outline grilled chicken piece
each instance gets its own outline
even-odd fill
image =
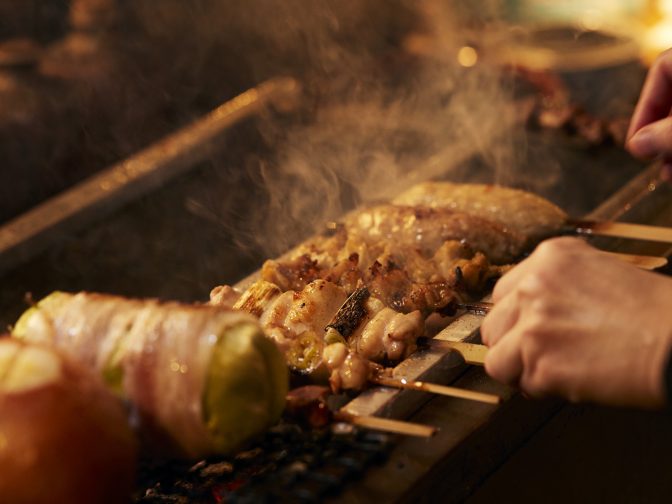
[[[565,212],[549,201],[532,193],[502,186],[475,184],[457,184],[446,182],[427,182],[413,187],[396,198],[393,202],[399,205],[421,205],[433,208],[446,208],[457,212],[461,212],[499,224],[518,236],[523,237],[525,247],[532,246],[542,239],[557,233],[567,219]],[[491,260],[495,259],[488,255]]]
[[[424,320],[420,312],[416,311],[406,314],[400,313],[384,306],[380,300],[370,297],[366,304],[367,319],[350,338],[350,346],[354,348],[358,354],[376,362],[382,362],[386,361],[399,362],[412,353],[417,347],[416,342],[418,337],[422,336],[424,328]]]
[[[226,308],[232,309],[240,297],[241,293],[229,285],[222,285],[214,288],[210,294],[211,304]]]
[[[441,207],[433,208],[422,206],[382,205],[358,211],[346,217],[345,224],[349,237],[359,239],[368,244],[374,244],[383,241],[394,247],[413,247],[419,249],[423,254],[431,256],[447,241],[454,240],[465,243],[473,250],[483,252],[493,263],[501,264],[510,262],[522,253],[525,237],[512,229],[508,229],[498,222]]]
[[[323,353],[323,358],[329,372],[329,381],[332,391],[360,389],[368,381],[375,369],[364,357],[348,348],[345,343],[335,343],[325,347]]]
[[[310,283],[300,292],[286,291],[275,298],[260,316],[260,322],[267,335],[274,340],[285,354],[289,364],[299,371],[312,372],[321,364],[325,328],[348,296],[339,286],[321,279]]]
[[[314,240],[312,249],[315,256],[305,253],[289,259],[273,260],[266,261],[262,269],[262,278],[285,289],[300,290],[310,281],[320,278],[338,284],[350,294],[360,285],[364,285],[387,306],[407,313],[418,309],[426,315],[447,305],[457,296],[464,299],[477,298],[489,286],[491,280],[500,276],[508,269],[504,266],[493,266],[482,253],[475,253],[465,244],[455,241],[444,242],[431,258],[426,257],[417,248],[376,244],[372,247],[379,253],[368,263],[362,261],[358,253],[354,252],[340,260],[337,250],[329,260],[326,251],[317,249]],[[365,250],[364,255],[372,256],[362,245],[359,250]],[[356,240],[347,240],[351,245]]]
[[[332,388],[360,389],[367,382],[372,362],[397,362],[406,357],[416,348],[416,339],[424,333],[424,318],[418,310],[407,314],[397,312],[389,308],[380,300],[367,294],[360,299],[361,310],[355,320],[349,320],[349,328],[347,332],[335,323],[348,297],[344,289],[330,282],[319,279],[309,283],[302,291],[281,291],[275,284],[260,280],[251,285],[239,298],[235,306],[258,316],[265,333],[273,339],[284,353],[288,363],[294,370],[305,373],[318,374],[325,364],[330,375]],[[334,344],[325,337],[325,330],[335,331],[337,325],[343,333],[336,332],[336,343],[346,345],[347,355],[335,360]],[[216,287],[211,293],[211,304],[216,305],[222,299],[219,295],[223,287]]]

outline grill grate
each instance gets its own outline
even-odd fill
[[[324,429],[306,429],[292,423],[281,423],[268,431],[258,445],[233,457],[217,457],[193,463],[174,461],[144,460],[141,464],[140,483],[133,502],[147,504],[186,504],[290,502],[316,502],[329,495],[336,495],[349,483],[356,480],[371,466],[385,460],[395,438],[387,434],[355,429],[351,426],[338,423]]]

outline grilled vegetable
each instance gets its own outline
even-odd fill
[[[13,330],[14,337],[45,341],[60,348],[100,374],[108,384],[135,407],[145,432],[155,438],[172,442],[171,451],[194,457],[230,452],[274,423],[281,415],[288,386],[288,372],[282,356],[273,343],[264,336],[256,320],[248,314],[210,306],[163,303],[153,300],[133,300],[120,297],[89,293],[69,294],[56,291],[24,313]]]
[[[136,446],[121,403],[92,372],[48,347],[22,342],[9,338],[1,338],[0,343],[0,499],[5,503],[112,503],[128,501],[133,484]]]

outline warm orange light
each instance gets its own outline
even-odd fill
[[[475,48],[469,46],[465,46],[460,48],[457,54],[457,59],[459,64],[464,67],[472,67],[477,63],[478,59],[478,54]]]

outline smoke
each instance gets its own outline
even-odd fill
[[[284,2],[278,18],[291,11],[293,23],[288,24],[287,39],[278,31],[270,36],[277,47],[300,47],[309,69],[302,75],[306,88],[305,102],[312,112],[307,119],[288,128],[266,124],[263,131],[266,141],[275,147],[275,157],[259,160],[258,183],[265,196],[263,208],[250,214],[249,231],[241,242],[254,242],[272,256],[286,250],[356,205],[389,199],[412,184],[435,178],[472,179],[465,168],[475,156],[486,169],[488,182],[510,182],[512,170],[524,153],[524,138],[520,105],[515,102],[509,80],[497,66],[478,63],[470,68],[458,64],[457,55],[462,46],[475,45],[464,25],[465,14],[452,7],[453,2],[431,1],[413,3],[412,22],[391,41],[380,32],[391,27],[379,19],[367,17],[360,3],[310,2],[311,9],[302,8],[295,2]],[[421,40],[420,49],[408,48],[413,36]],[[408,15],[408,6],[398,4],[397,15]],[[378,2],[365,2],[369,9]],[[300,39],[306,46],[295,45]]]

